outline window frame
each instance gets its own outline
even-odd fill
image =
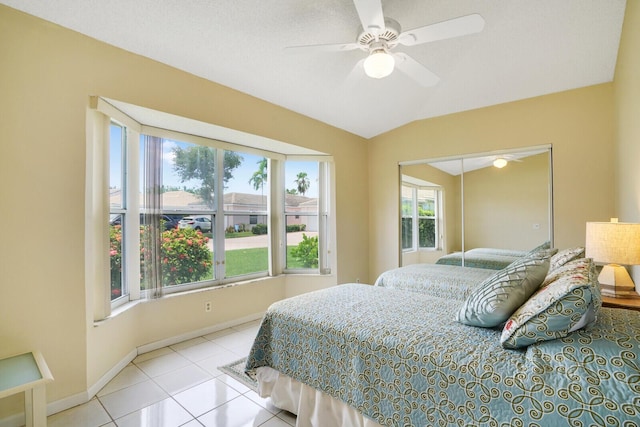
[[[442,187],[434,185],[421,185],[402,180],[400,193],[401,199],[401,222],[406,218],[410,218],[412,222],[411,227],[412,234],[411,237],[411,246],[404,248],[404,240],[401,241],[402,253],[420,251],[439,251],[443,249],[444,233],[444,191]],[[428,247],[420,246],[419,223],[421,219],[434,219],[434,239],[435,237],[434,247]],[[434,216],[419,216],[419,202],[418,194],[419,190],[430,190],[434,191]],[[403,188],[407,188],[411,190],[412,211],[409,215],[405,215],[403,209]],[[401,239],[405,239],[402,232],[402,223],[401,226]]]
[[[124,201],[123,233],[127,233],[127,239],[123,239],[123,263],[126,267],[123,279],[130,292],[104,305],[96,300],[95,319],[107,318],[113,310],[129,302],[133,302],[149,296],[148,290],[140,290],[140,233],[133,233],[129,230],[139,230],[141,209],[137,192],[124,189],[139,188],[139,145],[131,142],[140,140],[141,135],[155,136],[164,139],[186,142],[215,148],[219,153],[227,150],[262,156],[268,159],[269,174],[266,211],[224,211],[224,199],[218,196],[215,211],[201,213],[213,218],[214,256],[224,253],[224,238],[215,240],[215,236],[224,236],[225,215],[266,215],[268,225],[268,271],[226,278],[218,274],[212,279],[186,284],[163,287],[163,293],[170,294],[201,288],[208,288],[263,277],[271,277],[281,274],[331,274],[330,259],[333,255],[332,249],[329,245],[335,232],[335,223],[328,209],[331,205],[329,198],[335,196],[331,174],[333,158],[325,153],[309,155],[288,154],[167,129],[141,124],[100,97],[93,97],[91,104],[96,122],[102,121],[103,128],[113,121],[126,130],[126,158],[122,161],[125,177],[122,182]],[[286,233],[284,207],[280,207],[274,195],[280,192],[279,180],[270,178],[274,174],[284,174],[284,165],[287,160],[309,160],[319,162],[323,183],[318,205],[319,236],[325,234],[319,240],[319,269],[285,270],[286,257],[277,257],[276,250],[282,232]],[[90,158],[95,150],[104,152],[105,140],[108,141],[108,130],[93,133],[88,129],[88,161],[95,161]],[[109,183],[108,155],[106,160],[102,162],[102,172],[88,168],[87,179],[91,180],[91,186],[95,188],[97,181]],[[104,208],[108,218],[111,210],[108,198],[104,197]],[[224,258],[220,264],[213,258],[213,269],[224,269]],[[223,170],[224,155],[218,155],[218,172]],[[218,179],[217,194],[224,194],[222,179]],[[96,224],[87,224],[88,228],[96,229]],[[106,286],[110,288],[110,280],[105,280]],[[256,137],[258,146],[262,137]],[[104,290],[105,284],[96,285]],[[105,292],[98,289],[98,296]],[[199,213],[189,211],[193,216]],[[99,124],[93,123],[97,130]],[[89,235],[88,244],[92,243]],[[282,144],[286,149],[288,144]],[[163,209],[162,214],[168,214]]]

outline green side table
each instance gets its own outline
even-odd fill
[[[54,380],[43,357],[40,352],[29,352],[22,354],[5,358],[0,360],[0,398],[23,392],[25,393],[25,418],[27,427],[45,427],[47,423],[46,410],[46,393],[45,384]]]

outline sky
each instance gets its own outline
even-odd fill
[[[245,153],[240,153],[243,160],[240,166],[233,171],[233,179],[227,183],[226,192],[257,193],[253,186],[249,182],[254,173],[259,169],[258,163],[263,157]],[[182,182],[180,177],[174,170],[174,156],[173,151],[175,147],[186,148],[195,144],[166,140],[163,143],[163,185],[170,187],[177,187],[198,188],[198,181],[192,181]],[[310,187],[305,195],[309,197],[318,197],[318,167],[317,162],[296,162],[286,162],[285,175],[285,185],[288,190],[296,188],[295,178],[299,172],[307,172],[310,183]],[[110,187],[121,188],[122,157],[121,145],[122,131],[118,126],[111,126],[110,161]]]

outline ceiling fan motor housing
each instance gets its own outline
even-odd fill
[[[382,45],[388,49],[393,48],[397,43],[398,37],[401,31],[400,23],[390,18],[385,18],[385,30],[376,36],[375,34],[370,31],[362,29],[357,37],[356,42],[361,49],[367,51],[377,48],[378,42],[383,42]]]

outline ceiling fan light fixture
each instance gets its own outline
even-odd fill
[[[371,52],[371,53],[366,59],[363,64],[365,72],[369,77],[378,79],[386,77],[392,73],[395,65],[395,61],[393,57],[383,49],[379,49]]]
[[[508,162],[506,159],[502,158],[498,158],[493,161],[493,166],[497,168],[502,168],[506,166]]]

